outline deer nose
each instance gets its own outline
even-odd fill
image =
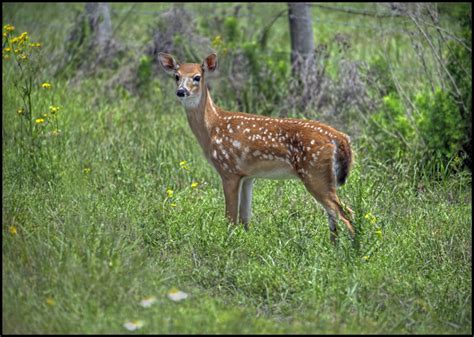
[[[178,97],[184,97],[186,94],[186,89],[182,88],[179,88],[176,93]]]

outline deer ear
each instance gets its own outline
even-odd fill
[[[205,71],[214,72],[217,67],[217,55],[214,53],[213,53],[208,56],[207,56],[203,62],[202,67]]]
[[[178,63],[175,60],[170,54],[162,53],[161,52],[157,55],[161,65],[166,72],[170,74],[173,74],[179,67]]]

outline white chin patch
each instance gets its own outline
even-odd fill
[[[187,96],[189,97],[181,98],[180,99],[181,103],[183,104],[185,108],[196,108],[199,104],[199,97],[197,96]]]

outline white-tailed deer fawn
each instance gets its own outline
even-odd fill
[[[324,124],[315,121],[286,118],[273,118],[251,114],[225,111],[214,104],[206,84],[206,76],[217,68],[217,55],[213,53],[206,57],[202,64],[194,64],[188,63],[180,64],[169,54],[159,53],[159,60],[164,70],[175,78],[177,87],[176,95],[185,108],[189,124],[203,150],[206,157],[221,176],[224,191],[227,217],[234,223],[239,219],[247,229],[251,214],[253,178],[299,178],[314,198],[322,204],[328,214],[331,240],[335,240],[337,236],[337,216],[342,220],[354,239],[355,231],[336,194],[336,188],[346,181],[352,162],[352,154],[348,136]]]

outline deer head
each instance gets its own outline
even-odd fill
[[[162,67],[167,73],[175,78],[177,87],[176,94],[179,100],[187,107],[195,107],[199,104],[203,90],[205,87],[205,74],[214,72],[217,66],[217,56],[214,52],[205,58],[201,65],[190,63],[179,64],[172,55],[164,53],[159,53],[158,58]]]

